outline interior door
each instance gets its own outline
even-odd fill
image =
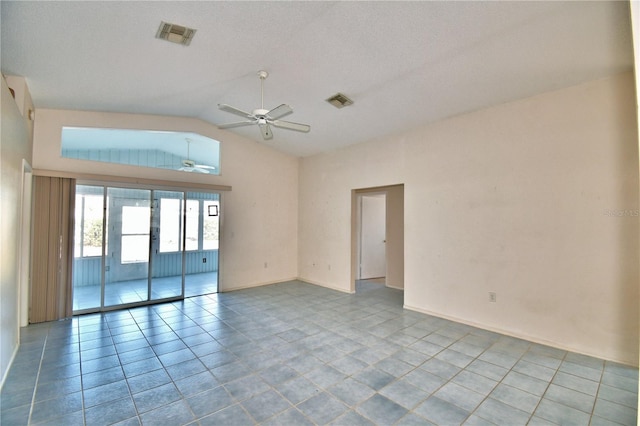
[[[378,278],[385,277],[386,273],[386,194],[379,194],[375,195],[361,195],[360,246],[360,270],[359,279],[365,279]]]

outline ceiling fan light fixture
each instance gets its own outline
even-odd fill
[[[329,103],[339,109],[348,106],[352,105],[354,102],[349,98],[345,95],[341,93],[338,93],[327,99],[325,100]]]
[[[156,34],[156,38],[166,40],[170,42],[187,46],[190,44],[197,30],[195,29],[169,23],[162,21]]]

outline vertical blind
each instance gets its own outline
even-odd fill
[[[43,176],[36,176],[34,182],[34,192],[32,262],[30,306],[29,323],[35,323],[60,319],[72,316],[72,276],[75,187],[75,179]]]

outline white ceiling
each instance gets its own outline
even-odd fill
[[[85,1],[1,2],[1,56],[2,74],[26,76],[36,108],[52,108],[158,114],[198,117],[214,124],[236,121],[240,118],[218,110],[217,103],[225,103],[249,111],[260,106],[260,83],[256,72],[263,68],[271,74],[265,82],[265,109],[287,102],[295,111],[285,119],[312,125],[308,134],[273,128],[274,140],[263,142],[257,126],[229,130],[298,156],[306,156],[387,135],[439,119],[633,69],[632,45],[628,2],[289,2]],[[154,38],[161,20],[198,29],[189,48]],[[324,101],[338,91],[354,99],[355,105],[339,110]]]

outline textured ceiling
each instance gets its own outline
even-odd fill
[[[25,76],[36,107],[157,114],[197,117],[214,124],[237,121],[239,117],[217,110],[220,102],[250,111],[260,106],[260,83],[256,72],[262,68],[271,74],[265,82],[265,109],[287,102],[295,110],[286,120],[311,124],[311,132],[306,134],[275,128],[272,141],[262,141],[257,126],[229,130],[301,157],[388,135],[439,119],[633,69],[632,45],[628,2],[236,2],[66,1],[28,2],[1,1],[1,62],[3,74]],[[198,29],[189,48],[154,38],[161,20]],[[344,93],[355,101],[354,106],[338,110],[324,100],[337,92]]]

